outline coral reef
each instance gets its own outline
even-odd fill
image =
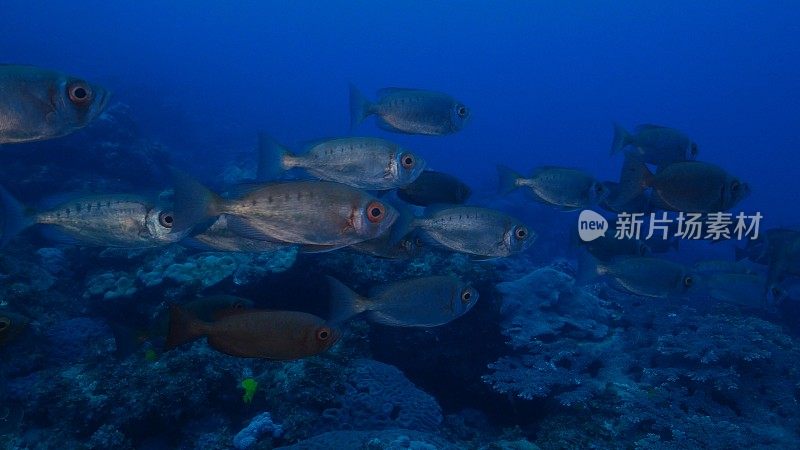
[[[367,429],[398,428],[434,431],[442,421],[441,408],[431,396],[418,389],[395,367],[372,360],[360,359],[352,362],[348,369],[348,373],[343,383],[346,392],[339,398],[339,406],[323,410],[323,416],[337,424],[337,429]]]
[[[402,429],[392,429],[390,430],[368,431],[338,431],[328,432],[286,447],[277,447],[281,450],[314,450],[347,449],[387,450],[400,450],[404,449],[423,450],[455,450],[460,448],[459,446],[448,442],[434,434]]]
[[[252,447],[259,439],[262,435],[269,434],[276,439],[281,436],[283,432],[282,427],[278,424],[274,423],[269,412],[265,412],[253,418],[248,425],[236,434],[233,439],[233,445],[238,450],[246,450]]]
[[[492,373],[482,378],[500,393],[512,393],[523,399],[553,395],[565,406],[584,402],[616,377],[617,373],[604,373],[614,369],[606,363],[613,361],[621,346],[620,339],[608,328],[615,314],[606,302],[576,286],[572,277],[546,266],[516,281],[499,283],[497,288],[503,297],[501,311],[503,315],[502,332],[508,339],[507,343],[516,351],[514,355],[504,357],[489,365]]]
[[[490,365],[491,372],[482,378],[500,393],[511,393],[522,399],[553,398],[562,409],[544,420],[538,442],[543,448],[592,445],[622,441],[635,443],[637,448],[788,448],[796,438],[800,419],[795,412],[800,395],[798,388],[798,347],[796,341],[776,325],[761,319],[717,310],[701,311],[679,302],[654,302],[600,289],[596,295],[575,286],[567,275],[544,267],[515,282],[499,284],[498,289],[504,296],[503,309],[514,312],[502,325],[513,353]],[[720,438],[708,442],[711,433]]]

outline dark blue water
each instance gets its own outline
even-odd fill
[[[346,251],[300,255],[285,264],[270,256],[226,255],[223,263],[178,246],[132,251],[65,245],[28,231],[0,251],[0,303],[32,320],[24,333],[0,347],[0,444],[13,448],[269,448],[296,444],[303,448],[399,448],[427,443],[435,448],[698,448],[796,448],[800,432],[796,298],[776,306],[716,302],[705,295],[678,299],[649,299],[594,283],[586,300],[566,278],[575,277],[578,254],[570,240],[578,213],[556,211],[517,194],[498,195],[496,164],[504,164],[526,174],[536,167],[550,165],[581,168],[601,180],[618,180],[623,156],[609,156],[614,121],[629,129],[652,122],[681,130],[700,146],[699,160],[714,163],[748,183],[753,193],[732,210],[763,214],[762,229],[798,225],[797,150],[800,146],[800,5],[795,2],[582,2],[268,2],[34,2],[6,0],[0,6],[0,62],[52,68],[96,82],[112,91],[113,124],[94,124],[62,139],[0,147],[0,184],[29,205],[40,205],[48,195],[87,190],[152,194],[171,184],[167,166],[177,167],[219,190],[253,174],[257,133],[264,130],[286,145],[350,134],[348,88],[351,82],[373,100],[375,90],[392,85],[446,92],[468,105],[472,115],[463,130],[445,137],[412,136],[380,130],[370,117],[355,133],[395,140],[425,157],[429,168],[454,174],[473,188],[472,203],[514,213],[540,235],[534,248],[504,259],[481,263],[442,251],[412,262],[381,260]],[[286,363],[228,357],[199,344],[168,352],[145,332],[165,305],[223,292],[253,299],[258,307],[328,314],[324,274],[337,276],[360,292],[392,281],[433,274],[453,274],[470,280],[482,292],[479,304],[460,320],[434,329],[396,328],[357,322],[332,354]],[[700,259],[733,259],[733,244],[686,243],[662,257],[689,266]],[[283,426],[281,432],[263,431],[252,446],[232,438],[264,411]],[[259,380],[254,401],[242,402],[241,380]],[[322,433],[345,431],[314,444],[297,443]],[[771,269],[757,264],[753,271],[766,276]],[[532,283],[515,281],[535,272]],[[174,274],[186,263],[186,276]]]

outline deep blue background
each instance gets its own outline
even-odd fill
[[[538,164],[584,167],[603,179],[616,178],[622,160],[608,157],[613,120],[630,128],[639,123],[658,123],[683,129],[701,145],[701,159],[719,164],[751,183],[754,192],[741,209],[763,211],[772,225],[799,223],[797,167],[800,144],[800,2],[698,2],[516,2],[203,2],[199,1],[75,2],[4,0],[0,7],[0,61],[57,68],[105,84],[122,101],[130,104],[146,130],[169,144],[184,163],[211,170],[232,154],[253,147],[257,130],[265,129],[289,144],[348,132],[348,82],[353,82],[369,95],[384,86],[418,87],[446,91],[470,105],[473,119],[460,134],[438,138],[391,135],[424,155],[431,167],[452,172],[487,190],[494,187],[495,163],[505,163],[526,172]],[[358,129],[360,134],[384,135],[370,121]]]

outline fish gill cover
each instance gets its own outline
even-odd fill
[[[800,224],[796,185],[800,86],[800,5],[783,2],[708,5],[695,2],[237,2],[6,2],[0,8],[0,314],[0,449],[325,449],[796,448],[800,435],[800,320]]]

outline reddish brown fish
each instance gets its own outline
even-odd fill
[[[174,304],[170,309],[170,328],[165,347],[168,350],[205,336],[210,346],[223,353],[233,356],[271,359],[278,360],[289,360],[312,356],[327,350],[341,337],[337,329],[327,326],[323,319],[307,313],[291,311],[242,310],[238,309],[222,311],[218,316],[218,320],[211,322],[202,321]]]

